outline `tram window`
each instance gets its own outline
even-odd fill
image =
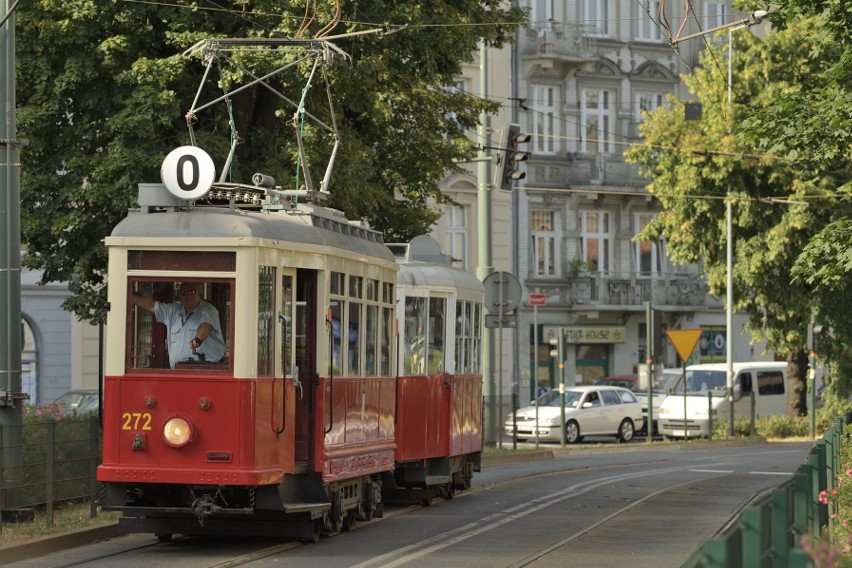
[[[131,279],[128,287],[132,296],[128,301],[126,366],[130,369],[181,369],[202,367],[207,370],[225,370],[229,369],[233,316],[232,312],[232,281],[196,279],[169,280],[161,279]],[[206,316],[216,319],[213,324],[216,330],[193,351],[189,343],[197,336],[198,320],[185,316],[183,305],[197,297],[199,306],[209,306]],[[158,314],[165,322],[157,321]],[[192,313],[203,313],[196,308]]]
[[[481,359],[482,339],[481,335],[482,325],[482,303],[475,303],[472,307],[472,320],[471,325],[472,329],[471,358],[470,372],[478,373],[481,372]]]
[[[394,327],[395,321],[393,315],[393,310],[390,308],[382,308],[382,314],[383,324],[381,327],[382,331],[381,342],[381,347],[380,362],[381,360],[380,374],[385,375],[389,375],[391,371],[391,341],[394,336]]]
[[[466,362],[467,360],[469,348],[468,342],[469,322],[469,315],[466,315],[466,309],[469,313],[469,302],[459,301],[456,305],[456,327],[455,325],[456,340],[454,366],[454,372],[459,373],[466,372],[468,366]]]
[[[160,270],[201,271],[234,272],[236,268],[236,255],[232,252],[207,252],[200,254],[196,251],[166,251],[132,250],[128,252],[128,270]]]
[[[368,377],[377,375],[376,354],[378,344],[377,339],[379,331],[378,314],[379,306],[371,305],[366,305],[365,337],[366,356],[365,365],[365,373]]]
[[[362,298],[363,277],[351,276],[349,278],[349,288],[348,293],[349,297],[358,299]]]
[[[405,339],[405,347],[404,370],[405,374],[425,374],[425,347],[424,343],[426,327],[426,298],[408,297],[405,301],[405,325],[404,329]]]
[[[371,301],[379,301],[379,282],[374,279],[367,279],[366,284],[366,294],[365,299]]]
[[[338,300],[332,300],[330,308],[331,340],[331,348],[332,352],[331,356],[332,372],[336,375],[340,374],[341,370],[341,350],[342,346],[341,337],[341,329],[343,310],[342,302]]]
[[[352,301],[349,304],[348,332],[347,343],[348,362],[347,369],[349,375],[356,375],[360,374],[361,320],[361,303]]]
[[[282,330],[282,368],[284,373],[288,375],[293,373],[292,364],[293,335],[292,331],[293,311],[293,276],[284,275],[282,278],[282,307],[279,319]]]
[[[479,304],[467,301],[458,301],[456,308],[456,343],[454,367],[455,372],[474,373],[479,371],[479,350],[481,349],[480,324],[481,313]]]
[[[445,343],[445,337],[446,299],[440,298],[429,298],[429,341],[427,357],[429,372],[443,372],[445,369],[444,361]]]
[[[330,293],[336,295],[342,295],[344,290],[344,279],[345,275],[341,273],[337,272],[331,272],[330,277]]]
[[[258,300],[257,334],[257,372],[259,376],[274,376],[274,358],[275,312],[274,305],[276,274],[276,268],[268,266],[259,267],[257,296]]]

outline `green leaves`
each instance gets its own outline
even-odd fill
[[[197,95],[204,69],[202,61],[183,57],[182,52],[203,38],[221,37],[310,37],[376,29],[396,30],[403,24],[409,27],[389,34],[364,34],[334,41],[352,60],[331,67],[328,78],[342,143],[331,180],[331,204],[354,218],[365,218],[391,241],[401,241],[426,232],[439,214],[434,205],[445,201],[437,183],[477,150],[466,137],[483,111],[496,111],[497,104],[466,93],[444,89],[461,75],[462,64],[472,60],[481,42],[497,47],[511,38],[524,13],[495,0],[438,0],[426,3],[373,0],[343,3],[339,20],[333,24],[334,4],[308,1],[233,3],[213,8],[206,3],[181,6],[100,0],[34,0],[18,7],[18,67],[19,137],[31,140],[22,152],[22,237],[29,247],[28,266],[45,270],[44,281],[61,280],[76,272],[94,290],[102,281],[107,259],[101,241],[134,203],[137,183],[159,180],[159,163],[172,148],[189,141],[185,115]],[[296,130],[287,124],[295,109],[259,86],[230,97],[231,108],[219,104],[199,113],[193,126],[199,144],[214,156],[224,158],[234,133],[242,139],[233,163],[232,179],[246,181],[258,170],[273,176],[283,184],[297,183]],[[245,73],[233,65],[214,69],[200,96],[201,103],[222,96],[220,81],[244,81]],[[312,164],[324,164],[330,151],[328,133],[307,122],[303,132]],[[288,60],[288,55],[257,51],[229,56],[246,68],[262,63],[272,68]],[[275,78],[272,86],[298,100],[306,69],[302,66]],[[321,82],[307,94],[309,107],[328,124],[327,96]],[[97,310],[96,294],[80,295],[67,305],[88,320]]]

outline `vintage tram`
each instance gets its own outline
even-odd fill
[[[382,514],[383,495],[426,497],[467,488],[480,465],[482,442],[482,379],[480,370],[483,288],[471,274],[452,268],[431,239],[422,236],[405,245],[384,245],[380,234],[322,205],[320,194],[277,191],[262,187],[218,183],[202,198],[184,203],[159,184],[140,184],[139,208],[130,212],[105,241],[109,252],[109,308],[103,407],[103,462],[98,471],[104,509],[123,512],[118,525],[123,532],[150,532],[167,541],[174,534],[264,535],[313,540]],[[134,301],[134,294],[164,305],[175,303],[187,283],[218,312],[225,354],[215,360],[198,356],[176,361],[168,353],[175,332]]]

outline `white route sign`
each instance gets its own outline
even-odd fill
[[[185,200],[197,199],[205,195],[210,189],[215,179],[215,167],[212,159],[203,149],[193,146],[182,146],[171,151],[164,160],[161,167],[161,180],[169,192],[177,198]]]

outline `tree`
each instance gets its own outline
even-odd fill
[[[829,222],[822,225],[804,248],[793,269],[793,277],[808,289],[814,309],[814,320],[826,329],[819,337],[817,348],[820,358],[827,361],[833,369],[829,392],[845,399],[852,391],[852,351],[848,337],[852,337],[852,316],[847,309],[852,291],[852,265],[849,251],[852,244],[852,224],[849,219],[852,188],[852,51],[852,16],[846,3],[833,0],[792,0],[775,7],[772,16],[772,25],[782,30],[794,27],[804,18],[815,18],[811,34],[819,40],[811,43],[807,55],[809,60],[826,62],[822,72],[812,78],[800,77],[800,86],[777,93],[775,98],[749,118],[744,129],[744,137],[760,149],[785,156],[800,167],[810,172],[813,178],[824,180],[825,200],[833,209]]]
[[[524,12],[495,0],[437,0],[429,3],[365,0],[319,4],[311,1],[173,5],[128,2],[35,0],[17,8],[19,135],[30,142],[22,151],[22,232],[29,249],[24,264],[44,271],[43,282],[66,280],[78,273],[81,289],[65,305],[81,318],[99,322],[104,308],[102,288],[107,256],[101,241],[135,203],[137,183],[158,180],[160,163],[168,151],[190,141],[184,116],[201,82],[203,64],[180,54],[201,39],[215,37],[315,37],[381,28],[390,33],[357,35],[334,41],[352,60],[331,69],[328,78],[342,141],[331,183],[330,204],[354,218],[366,218],[390,240],[407,240],[426,231],[439,215],[429,202],[446,203],[437,183],[477,150],[464,134],[476,127],[481,111],[495,112],[498,104],[446,88],[460,73],[462,63],[471,60],[480,42],[497,47],[509,40]],[[254,87],[232,97],[229,103],[199,115],[194,127],[199,145],[213,155],[226,155],[232,134],[242,138],[232,167],[233,179],[247,181],[255,171],[270,174],[287,187],[298,179],[296,139],[287,121],[294,112],[262,87]],[[327,156],[322,133],[308,124],[302,133],[318,163]],[[287,53],[233,53],[234,60],[249,64],[267,58],[270,66],[287,60]],[[275,80],[282,91],[304,83],[305,70],[298,66]],[[220,77],[222,84],[235,84],[245,78],[231,68]],[[309,92],[310,104],[327,97],[324,88]]]
[[[745,130],[753,118],[789,90],[816,89],[832,64],[831,58],[816,60],[808,56],[812,50],[825,50],[830,39],[813,33],[819,20],[803,19],[761,41],[747,33],[734,34],[733,99],[730,108],[727,100],[726,43],[709,44],[701,59],[701,65],[684,81],[704,107],[701,121],[685,121],[682,101],[670,100],[670,106],[648,115],[641,131],[645,141],[627,151],[628,159],[640,163],[653,178],[647,189],[659,198],[665,209],[639,238],[665,238],[669,255],[677,263],[704,261],[711,293],[722,296],[726,290],[726,196],[732,203],[735,260],[733,268],[734,308],[745,310],[749,317],[748,328],[756,340],[765,339],[768,348],[788,357],[788,415],[806,415],[806,374],[808,358],[808,327],[813,307],[809,288],[791,275],[798,256],[814,234],[837,214],[832,204],[822,198],[836,187],[836,178],[818,175],[817,170],[791,156],[759,149]]]

